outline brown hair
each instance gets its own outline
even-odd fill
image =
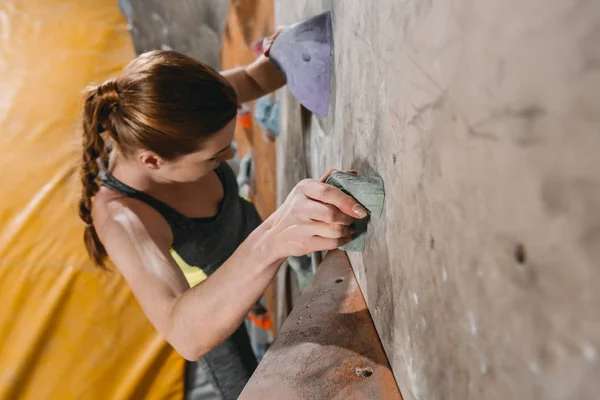
[[[91,259],[102,268],[107,255],[94,227],[91,213],[92,199],[99,189],[98,175],[101,169],[108,169],[108,153],[105,142],[109,137],[123,155],[131,155],[135,150],[144,149],[151,150],[167,160],[173,160],[180,156],[200,150],[202,141],[221,129],[235,117],[237,109],[237,95],[226,79],[213,69],[185,55],[171,51],[152,51],[141,55],[128,64],[119,77],[87,90],[85,100],[83,120],[83,158],[81,168],[82,194],[79,205],[79,216],[85,223],[84,241]]]

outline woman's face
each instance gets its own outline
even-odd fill
[[[235,154],[231,146],[234,137],[235,125],[235,118],[227,124],[227,125],[204,142],[201,150],[180,157],[172,161],[161,160],[158,167],[154,172],[163,180],[173,182],[193,182],[198,180],[217,168],[220,163],[233,158]]]

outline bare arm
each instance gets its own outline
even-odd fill
[[[266,56],[262,55],[252,63],[245,67],[240,67],[220,72],[232,84],[238,95],[238,100],[240,104],[256,99],[274,91],[281,87],[285,84],[285,80],[282,74],[269,60]]]
[[[158,331],[186,359],[195,361],[231,335],[270,283],[283,259],[290,255],[306,254],[313,251],[333,249],[349,240],[348,226],[354,217],[357,203],[337,189],[316,181],[304,181],[296,187],[283,205],[245,240],[228,260],[203,283],[190,290],[182,273],[169,254],[171,238],[169,227],[156,211],[131,199],[113,201],[96,208],[94,220],[98,221],[97,230],[111,258],[126,279],[143,310]]]

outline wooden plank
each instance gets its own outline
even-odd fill
[[[248,400],[255,399],[401,399],[398,389],[360,289],[345,253],[340,251],[332,251],[326,255],[311,284],[304,292],[280,331],[274,343],[264,357],[239,398]]]

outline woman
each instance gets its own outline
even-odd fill
[[[257,98],[283,85],[283,78],[264,55],[249,66],[219,73],[188,57],[171,51],[153,51],[139,56],[126,67],[119,77],[89,90],[84,107],[81,218],[86,224],[84,239],[91,258],[102,267],[108,255],[128,282],[144,312],[160,334],[188,361],[200,360],[196,376],[206,397],[236,398],[256,365],[242,321],[267,287],[285,258],[338,247],[350,239],[349,225],[353,219],[366,216],[366,211],[348,195],[319,181],[306,180],[298,184],[280,208],[262,224],[253,206],[238,196],[235,176],[225,161],[233,157],[232,145],[237,105]]]

